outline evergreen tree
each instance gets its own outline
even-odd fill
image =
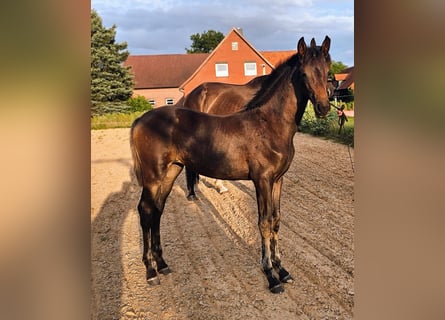
[[[129,52],[125,50],[127,47],[127,42],[119,43],[115,43],[116,26],[114,25],[108,29],[103,26],[101,19],[95,10],[91,10],[91,104],[94,111],[98,105],[108,102],[120,102],[128,100],[132,94],[134,84],[132,74],[129,67],[125,67],[121,64],[127,59]]]
[[[213,30],[209,30],[201,34],[197,33],[190,36],[192,43],[190,49],[185,48],[187,53],[209,53],[224,39],[224,35],[221,32]]]

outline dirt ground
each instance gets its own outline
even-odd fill
[[[284,178],[281,206],[280,246],[283,264],[295,278],[293,284],[284,284],[285,292],[279,295],[270,294],[260,264],[260,239],[257,223],[257,212],[254,187],[251,181],[224,182],[230,191],[220,196],[214,187],[212,179],[202,178],[197,191],[198,201],[187,201],[184,171],[180,174],[168,199],[161,223],[161,235],[165,259],[173,272],[166,276],[161,276],[161,285],[150,287],[145,280],[145,269],[141,260],[141,234],[136,207],[139,199],[140,191],[132,171],[132,163],[129,145],[129,128],[91,131],[91,178],[92,206],[91,210],[92,290],[91,318],[100,320],[113,319],[302,319],[352,319],[354,302],[354,245],[353,241],[354,219],[354,176],[353,167],[354,151],[344,145],[299,133],[294,138],[296,153],[293,163]]]

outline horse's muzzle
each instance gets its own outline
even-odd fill
[[[317,103],[314,105],[314,109],[316,117],[318,118],[322,118],[326,117],[326,116],[330,110],[330,106],[329,101],[327,101],[323,103]]]

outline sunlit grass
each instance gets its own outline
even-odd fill
[[[301,132],[323,137],[334,140],[347,145],[354,146],[354,117],[348,117],[344,124],[344,125],[340,132],[340,127],[338,123],[338,116],[335,110],[330,111],[326,118],[320,119],[316,118],[314,112],[313,108],[310,103],[306,109],[306,110],[300,125],[299,128]]]
[[[94,130],[100,129],[121,128],[129,128],[135,119],[142,115],[146,111],[137,111],[139,112],[127,113],[112,113],[101,115],[96,115],[91,118],[91,129]]]

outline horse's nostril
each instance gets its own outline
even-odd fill
[[[330,110],[330,106],[329,103],[325,104],[321,103],[316,103],[314,107],[315,115],[321,118],[326,116]]]

